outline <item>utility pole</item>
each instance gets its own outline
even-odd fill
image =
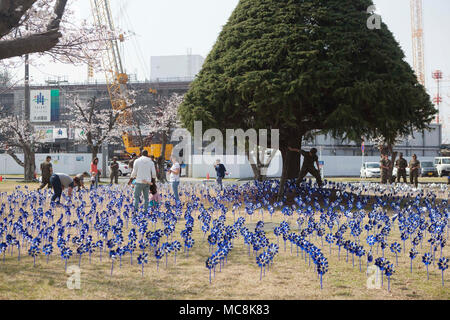
[[[25,55],[25,90],[24,94],[25,120],[31,120],[30,117],[30,92],[29,73],[29,54]]]

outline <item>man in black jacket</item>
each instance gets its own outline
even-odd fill
[[[224,165],[219,161],[221,160],[217,160],[215,165],[214,166],[216,171],[217,177],[217,182],[221,189],[222,191],[223,187],[223,178],[225,177],[226,173],[226,169]]]

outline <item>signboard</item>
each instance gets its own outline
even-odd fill
[[[74,139],[77,141],[85,140],[86,137],[85,132],[83,129],[75,128]]]
[[[53,134],[54,132],[55,127],[53,126],[35,126],[34,128],[36,135],[36,141],[42,143],[54,143],[55,141]]]
[[[44,122],[59,121],[60,107],[60,99],[59,90],[31,90],[30,93],[30,121],[34,123]]]
[[[68,139],[68,130],[65,128],[55,128],[53,131],[53,135],[54,139]]]
[[[34,90],[30,92],[31,97],[30,102],[30,122],[51,122],[51,90]]]
[[[323,168],[324,166],[324,161],[319,161],[319,168]]]

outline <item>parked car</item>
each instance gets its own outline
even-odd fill
[[[380,163],[376,162],[364,162],[361,168],[360,174],[361,178],[378,178],[381,176]]]
[[[398,171],[396,167],[394,167],[393,170],[392,176],[395,177],[397,177],[397,171]],[[406,171],[407,176],[411,175],[410,174],[410,168],[408,167],[407,166]]]
[[[437,176],[438,174],[435,166],[433,162],[434,161],[425,161],[421,162],[421,175],[422,177],[433,176]]]
[[[446,176],[450,175],[450,157],[436,157],[434,163],[437,171],[437,175],[440,177]]]
[[[119,176],[126,176],[130,174],[131,174],[131,170],[128,165],[127,163],[122,162],[118,161],[119,165]],[[113,162],[109,162],[108,165],[108,176],[110,173],[110,164]]]

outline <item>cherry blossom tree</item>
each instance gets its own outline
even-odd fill
[[[130,117],[131,125],[131,138],[134,146],[139,148],[141,153],[143,151],[145,146],[150,145],[157,132],[150,129],[150,124],[153,120],[152,111],[153,113],[153,106],[142,106],[134,109]]]
[[[6,110],[1,108],[0,113],[3,115],[0,119],[0,147],[6,151],[18,164],[24,168],[24,175],[25,181],[33,181],[35,178],[35,172],[36,168],[35,161],[35,152],[36,148],[42,141],[44,137],[42,132],[34,130],[34,127],[27,121],[16,115],[7,115]],[[23,161],[16,155],[17,151],[22,151],[24,155]]]
[[[100,63],[97,58],[99,51],[103,50],[105,40],[111,39],[115,36],[107,32],[105,27],[94,25],[76,18],[71,6],[76,0],[69,1],[65,0],[5,0],[0,2],[0,56],[0,60],[12,58],[34,53],[40,55],[48,55],[58,62],[77,64],[95,61],[95,65]],[[4,64],[8,65],[15,62],[8,59]]]
[[[106,26],[94,25],[76,18],[71,6],[76,0],[1,0],[0,5],[0,66],[6,70],[16,67],[21,62],[21,58],[30,54],[34,54],[33,59],[26,58],[30,64],[44,55],[49,56],[56,62],[75,64],[83,64],[88,63],[97,68],[100,64],[100,54],[105,48],[105,42],[116,38],[117,36],[108,31]],[[6,116],[6,112],[2,112],[1,123],[1,138],[0,143],[18,164],[24,167],[25,181],[33,180],[36,168],[34,154],[39,140],[29,119],[24,119],[20,116]],[[21,150],[25,154],[23,163],[17,156],[16,152]]]
[[[157,106],[148,106],[137,108],[135,113],[134,111],[132,117],[134,131],[137,138],[135,142],[138,142],[142,148],[146,145],[150,144],[154,137],[160,137],[162,146],[161,149],[161,154],[157,161],[158,180],[162,182],[166,182],[166,176],[164,168],[165,162],[165,154],[172,130],[178,125],[178,111],[179,107],[183,101],[184,96],[175,93],[168,97],[159,96]]]
[[[112,108],[109,103],[107,107],[99,102],[101,102],[98,98],[94,97],[86,101],[81,100],[78,95],[72,96],[68,96],[71,105],[66,108],[71,119],[68,122],[69,127],[75,129],[84,134],[77,136],[79,143],[87,144],[90,148],[92,153],[92,159],[96,158],[103,144],[112,142],[119,139],[125,132],[129,130],[129,122],[128,118],[133,108],[139,108],[135,104],[133,97],[133,92],[128,92],[127,97],[120,97],[125,102],[120,109]]]

